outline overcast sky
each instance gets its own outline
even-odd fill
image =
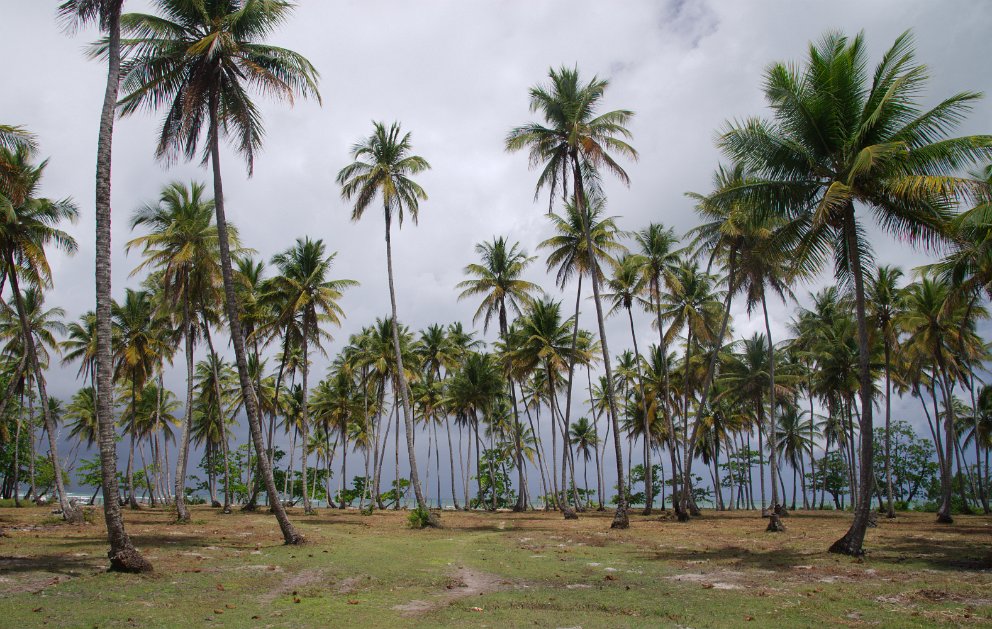
[[[233,152],[222,155],[229,218],[239,226],[245,244],[267,259],[303,235],[323,239],[337,255],[334,275],[361,281],[342,301],[349,318],[328,350],[333,355],[348,335],[388,311],[382,220],[374,211],[355,224],[333,178],[349,160],[349,146],[371,131],[371,120],[398,121],[411,132],[414,149],[434,168],[418,178],[430,197],[422,206],[419,226],[408,222],[393,239],[400,318],[415,330],[433,322],[470,321],[476,304],[456,301],[455,287],[478,242],[503,234],[532,252],[549,233],[545,200],[532,200],[537,173],[529,170],[526,155],[504,153],[503,140],[509,128],[534,119],[528,110],[527,88],[546,79],[549,66],[577,64],[584,76],[611,80],[602,106],[636,111],[630,130],[641,160],[627,165],[631,183],[628,189],[607,178],[608,211],[629,231],[659,221],[682,233],[697,223],[687,191],[706,192],[720,157],[713,144],[715,130],[729,119],[765,114],[761,73],[770,62],[801,60],[809,43],[830,29],[852,34],[864,29],[873,64],[901,31],[913,29],[919,60],[929,65],[931,80],[923,99],[930,104],[961,90],[990,91],[992,11],[985,0],[795,1],[507,1],[501,2],[360,0],[336,2],[301,1],[295,14],[270,40],[304,54],[318,68],[323,105],[299,100],[294,108],[259,97],[267,135],[251,180]],[[38,136],[42,155],[50,158],[42,193],[51,197],[71,196],[79,204],[80,221],[70,229],[81,245],[73,259],[53,256],[55,287],[49,304],[63,306],[71,320],[93,307],[94,172],[97,125],[106,72],[103,63],[87,60],[83,50],[97,35],[90,29],[70,37],[58,28],[55,0],[0,0],[5,26],[1,47],[0,123],[24,125]],[[116,123],[113,180],[114,295],[120,297],[138,257],[124,254],[129,214],[171,181],[209,180],[197,161],[167,169],[152,156],[160,115],[141,114]],[[907,246],[882,236],[873,242],[879,261],[911,268],[926,260]],[[959,131],[963,133],[989,132],[992,102],[983,100]],[[49,374],[53,394],[68,399],[78,386],[74,368]],[[617,353],[630,343],[626,324],[618,319],[609,327],[611,348]],[[736,308],[737,335],[747,335],[763,326]],[[793,308],[773,307],[776,334],[781,336]],[[530,276],[557,295],[541,260]],[[178,369],[166,381],[174,391],[184,390]],[[128,0],[127,11],[147,11],[147,0]],[[651,335],[648,319],[641,317],[638,332]],[[584,305],[587,328],[593,307]]]

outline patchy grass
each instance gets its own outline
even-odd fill
[[[49,508],[0,509],[0,593],[1,625],[13,627],[283,627],[341,625],[360,626],[529,626],[567,627],[664,626],[721,627],[745,624],[880,626],[986,625],[992,621],[992,517],[960,516],[952,526],[937,526],[930,514],[904,514],[869,531],[867,559],[858,560],[827,554],[824,549],[848,527],[847,514],[796,512],[786,520],[786,533],[764,533],[765,522],[752,513],[710,513],[688,524],[633,515],[630,531],[610,531],[611,513],[584,514],[575,522],[547,513],[443,513],[443,529],[410,530],[405,512],[361,514],[322,510],[315,516],[292,515],[310,543],[301,547],[284,547],[274,519],[265,513],[223,515],[207,506],[194,508],[192,525],[175,526],[167,509],[126,512],[129,534],[155,566],[155,574],[140,577],[107,573],[106,546],[101,512],[95,511],[92,524],[75,526],[53,523]]]

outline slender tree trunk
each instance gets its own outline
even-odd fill
[[[96,364],[96,389],[104,515],[108,534],[110,567],[112,571],[138,573],[152,571],[152,565],[135,549],[125,529],[118,499],[116,440],[112,408],[113,386],[111,303],[111,185],[113,128],[120,81],[120,17],[123,0],[113,0],[107,3],[106,19],[108,72],[99,125],[95,189],[96,238],[95,242],[96,326],[97,347]]]
[[[260,463],[259,467],[269,496],[269,501],[278,522],[286,544],[300,544],[303,540],[302,536],[295,530],[278,498],[277,490],[264,446],[258,403],[251,381],[247,363],[244,338],[241,327],[241,312],[235,291],[220,164],[219,136],[221,128],[218,111],[219,107],[218,94],[212,94],[210,100],[210,124],[208,138],[210,145],[216,217],[225,300],[226,312],[231,332],[231,341],[234,348],[236,363],[252,440]]]
[[[30,362],[29,370],[33,375],[39,393],[44,427],[48,434],[49,446],[49,455],[53,465],[54,481],[64,521],[76,523],[82,521],[82,513],[70,503],[64,487],[62,466],[58,453],[58,446],[44,377],[37,356],[33,333],[30,327],[25,310],[22,294],[18,286],[17,269],[9,250],[7,256],[8,273],[23,337],[25,353]]]
[[[870,508],[870,494],[874,478],[873,462],[872,381],[870,366],[869,342],[865,306],[865,291],[859,244],[854,221],[855,218],[853,204],[849,204],[844,221],[844,230],[851,269],[855,283],[855,306],[858,330],[861,409],[861,443],[859,499],[856,505],[853,522],[847,533],[830,547],[831,552],[858,556],[863,554],[863,541],[869,524]]]
[[[653,504],[653,489],[651,449],[652,434],[647,409],[646,398],[640,364],[640,356],[631,308],[627,303],[626,308],[628,315],[635,357],[635,361],[640,397],[640,403],[643,417],[644,439],[644,473],[645,495],[645,507],[642,515],[651,515]]]
[[[665,338],[661,307],[661,279],[656,275],[652,278],[655,307],[656,324],[659,332],[659,342],[658,349],[662,359],[663,393],[663,398],[661,406],[671,443],[669,450],[670,461],[672,470],[673,508],[678,518],[683,521],[688,517],[683,514],[681,502],[674,499],[675,491],[675,480],[678,476],[679,470],[676,442],[676,431],[671,409],[671,397],[667,342]]]
[[[19,485],[20,481],[19,476],[20,469],[19,450],[21,430],[23,419],[23,405],[18,411],[16,423],[14,449],[14,456],[12,476],[13,476],[13,496],[15,507],[20,508],[21,504],[19,496]],[[0,411],[0,418],[5,416]],[[24,363],[22,358],[21,364]]]
[[[946,416],[943,420],[945,432],[944,440],[945,452],[944,456],[945,464],[941,478],[941,504],[937,513],[937,523],[953,523],[952,512],[954,445],[956,439],[954,432],[954,423],[953,400],[951,394],[951,387],[942,356],[942,351],[938,350],[936,354],[937,371],[942,377],[941,387],[943,393]]]
[[[613,384],[613,374],[605,327],[605,320],[600,295],[598,274],[593,258],[590,273],[592,282],[606,382],[606,391],[609,419],[613,426],[613,436],[616,455],[618,494],[617,506],[611,528],[625,529],[629,527],[628,506],[628,496],[624,490],[625,484],[622,456],[622,447],[619,432],[619,423]],[[591,227],[586,205],[585,192],[577,151],[571,154],[573,172],[575,197],[582,223],[584,237],[590,256],[594,256],[595,249],[591,237]]]
[[[385,208],[385,219],[386,227],[385,232],[388,278],[392,319],[392,331],[398,381],[402,403],[407,446],[410,465],[410,475],[418,508],[426,510],[428,506],[424,498],[420,482],[413,439],[413,418],[410,405],[407,380],[401,350],[392,260],[391,237],[391,213],[389,208]],[[432,526],[438,524],[437,515],[433,515],[429,521]]]
[[[309,367],[308,362],[308,340],[305,333],[302,340],[303,350],[302,381],[303,392],[302,415],[302,422],[303,438],[301,446],[302,475],[304,510],[305,515],[312,515],[314,512],[311,502],[306,490],[307,484],[308,433],[309,429],[308,384]]]
[[[130,508],[133,510],[140,509],[136,497],[133,469],[137,423],[136,390],[136,384],[132,379],[131,388],[131,424],[129,432],[129,454],[126,473],[126,477],[128,488],[128,499]]]
[[[446,415],[444,419],[447,437],[449,453],[449,461],[451,469],[451,492],[454,509],[459,510],[457,498],[455,473],[454,452],[453,454],[450,426],[450,418]]]
[[[769,421],[770,429],[768,434],[770,455],[769,462],[772,480],[771,491],[772,509],[774,513],[781,516],[785,514],[784,503],[786,499],[783,491],[780,504],[779,499],[778,486],[775,481],[781,479],[779,475],[777,449],[777,431],[775,381],[775,351],[767,308],[767,300],[763,287],[761,298],[766,330],[768,338],[769,360],[769,398],[770,402],[769,415]]]
[[[221,451],[224,463],[224,472],[223,476],[224,488],[224,501],[222,507],[222,513],[231,514],[230,466],[229,449],[225,414],[223,408],[223,397],[218,366],[219,357],[213,344],[208,322],[204,317],[203,322],[204,334],[212,360],[211,366],[214,383],[214,394],[217,398],[218,422],[221,444]]]
[[[893,485],[891,469],[891,357],[890,359],[891,349],[889,340],[885,338],[884,345],[885,375],[886,382],[885,401],[886,408],[885,425],[885,462],[887,505],[887,518],[895,518],[893,499]]]
[[[182,434],[177,455],[177,462],[175,484],[175,502],[177,510],[177,521],[182,522],[187,522],[191,519],[185,501],[185,484],[187,473],[188,457],[192,424],[192,415],[194,380],[194,335],[188,299],[184,299],[182,315],[182,323],[185,346],[186,378],[186,395]]]

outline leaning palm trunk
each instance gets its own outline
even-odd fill
[[[855,306],[858,332],[861,410],[861,445],[859,498],[856,502],[854,519],[848,532],[830,547],[831,552],[853,555],[863,555],[862,545],[869,524],[871,491],[874,480],[873,460],[872,393],[872,379],[870,369],[869,343],[865,305],[865,295],[863,273],[860,255],[860,247],[854,221],[854,207],[850,202],[844,216],[844,232],[851,269],[855,283]]]
[[[62,468],[58,453],[58,446],[44,378],[37,356],[33,333],[30,327],[25,310],[22,293],[19,288],[16,267],[12,256],[8,251],[7,262],[12,290],[23,337],[25,353],[29,362],[29,368],[34,377],[39,394],[45,431],[48,435],[49,445],[49,454],[53,465],[54,481],[60,504],[63,519],[69,522],[78,522],[82,520],[82,513],[70,504],[64,485]]]
[[[385,217],[386,227],[385,232],[388,279],[391,306],[393,343],[396,361],[397,379],[399,384],[400,396],[402,402],[405,431],[410,467],[410,476],[417,503],[419,509],[427,510],[428,506],[424,498],[420,482],[414,445],[414,429],[409,397],[408,385],[401,352],[392,260],[391,239],[391,214],[387,205],[385,209]],[[437,523],[436,514],[431,521],[432,525]]]
[[[193,327],[189,310],[189,301],[184,299],[183,310],[183,330],[185,346],[186,372],[186,397],[182,433],[177,456],[175,486],[175,502],[177,510],[177,521],[182,522],[188,522],[191,518],[185,502],[185,488],[190,440],[192,428],[192,412],[194,389],[194,354]]]
[[[614,446],[616,454],[618,493],[617,507],[611,528],[629,528],[628,507],[628,499],[625,484],[622,457],[622,446],[619,431],[619,423],[613,386],[613,373],[606,334],[599,286],[598,275],[593,267],[591,274],[594,298],[606,380],[606,394],[608,406],[609,418],[614,430]],[[582,221],[583,235],[589,253],[592,257],[594,250],[586,208],[585,190],[577,152],[573,149],[571,156],[575,196]]]
[[[231,341],[234,348],[236,363],[252,440],[272,509],[280,526],[286,544],[299,544],[304,540],[290,522],[280,501],[264,446],[257,399],[250,378],[246,357],[244,337],[242,333],[240,309],[235,292],[227,223],[224,206],[223,187],[220,164],[219,135],[221,131],[219,116],[219,95],[215,93],[210,96],[210,124],[209,131],[210,153],[212,166],[216,217],[225,299],[226,312],[231,332]]]

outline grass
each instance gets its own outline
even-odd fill
[[[140,577],[106,573],[106,546],[101,512],[94,513],[93,524],[74,526],[52,523],[49,508],[0,509],[0,595],[2,627],[282,627],[339,625],[364,626],[532,626],[565,627],[665,626],[722,627],[773,623],[784,626],[869,625],[901,627],[992,623],[992,517],[962,516],[951,526],[937,526],[930,514],[905,514],[868,532],[869,555],[863,561],[827,554],[824,549],[847,528],[848,514],[797,512],[785,520],[788,530],[780,534],[764,533],[765,522],[751,513],[710,513],[687,524],[635,515],[630,531],[609,531],[610,513],[585,514],[576,522],[545,513],[443,513],[443,529],[411,530],[404,512],[362,514],[321,510],[314,516],[292,515],[309,542],[303,547],[283,547],[275,521],[266,513],[224,515],[207,507],[194,508],[192,524],[176,526],[169,511],[148,509],[125,513],[130,534],[155,567],[155,574]]]

